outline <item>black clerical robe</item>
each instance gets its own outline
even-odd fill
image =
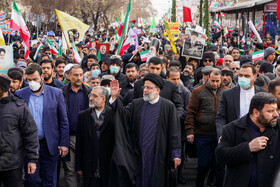
[[[139,128],[141,119],[142,107],[144,102],[142,98],[133,100],[133,102],[126,107],[124,107],[118,98],[112,106],[115,111],[116,134],[115,147],[113,152],[112,161],[113,169],[111,173],[115,176],[116,181],[111,182],[110,186],[135,186],[135,181],[136,177],[141,171],[142,158],[139,143]],[[169,186],[169,180],[171,169],[173,165],[172,158],[172,150],[176,150],[181,149],[180,129],[176,113],[176,109],[173,103],[166,99],[161,98],[161,103],[159,116],[157,126],[155,149],[154,163],[152,177],[152,186],[158,186],[162,187]]]

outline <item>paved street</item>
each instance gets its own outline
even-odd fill
[[[183,185],[178,185],[178,187],[193,187],[195,186],[196,170],[196,159],[188,159],[188,161],[185,166],[184,171],[184,176],[185,176],[187,180],[187,184]],[[63,169],[61,169],[61,173],[59,183],[59,187],[67,187],[64,178],[64,174]],[[207,185],[205,186],[207,187]]]

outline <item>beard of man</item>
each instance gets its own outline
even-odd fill
[[[44,76],[44,81],[47,81],[51,78],[52,74],[48,74],[48,76]]]
[[[259,123],[263,125],[267,128],[271,127],[275,127],[277,123],[277,121],[273,121],[273,122],[271,121],[277,119],[277,117],[272,118],[274,119],[269,120],[265,118],[262,112],[260,112],[260,114],[258,118],[257,117],[258,123]]]
[[[156,93],[156,91],[153,92],[149,94],[148,92],[144,93],[146,92],[143,92],[143,100],[146,101],[153,101],[151,100],[155,99]]]
[[[128,79],[130,83],[134,83],[137,79],[134,77],[132,76],[128,78]]]
[[[101,103],[102,105],[101,101],[93,102],[95,101],[90,101],[89,105],[90,106],[88,107],[93,109],[101,107]]]
[[[223,82],[224,86],[228,86],[230,83],[231,82],[226,79],[223,79]]]

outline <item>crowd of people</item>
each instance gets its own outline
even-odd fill
[[[183,171],[189,157],[197,157],[196,187],[200,187],[205,185],[214,186],[272,186],[279,162],[280,130],[277,120],[280,109],[280,59],[277,52],[278,46],[274,47],[272,37],[268,34],[263,39],[263,43],[258,43],[256,37],[247,36],[246,41],[241,41],[244,36],[243,32],[236,29],[225,37],[222,31],[213,28],[205,48],[201,59],[181,55],[185,38],[185,28],[181,28],[180,38],[175,41],[177,53],[173,51],[172,47],[160,28],[157,33],[144,33],[138,35],[138,44],[131,44],[121,56],[117,55],[118,45],[113,28],[85,33],[84,41],[78,41],[78,33],[72,31],[69,40],[76,43],[77,50],[82,60],[77,63],[71,44],[61,57],[52,53],[46,38],[58,49],[61,42],[61,32],[48,32],[46,37],[39,35],[38,42],[31,45],[29,59],[24,60],[24,49],[16,42],[21,40],[18,35],[13,37],[14,67],[10,68],[6,74],[0,74],[0,185],[9,186],[54,187],[59,185],[60,169],[64,170],[66,184],[70,187],[84,186],[104,187],[111,186],[162,187],[188,183]],[[254,60],[251,53],[264,50],[264,59]],[[100,55],[95,45],[109,42],[109,52],[100,48]],[[44,45],[36,59],[33,58],[40,42]],[[149,50],[147,60],[141,59],[140,52]]]

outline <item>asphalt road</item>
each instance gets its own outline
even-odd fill
[[[188,159],[188,162],[186,162],[184,167],[183,174],[184,176],[187,180],[187,184],[181,185],[183,184],[179,184],[178,187],[193,187],[195,186],[196,170],[196,166],[197,160],[195,159]],[[65,184],[64,173],[63,168],[61,168],[61,172],[59,180],[59,187],[67,187],[66,182]],[[207,186],[206,184],[205,186]]]

